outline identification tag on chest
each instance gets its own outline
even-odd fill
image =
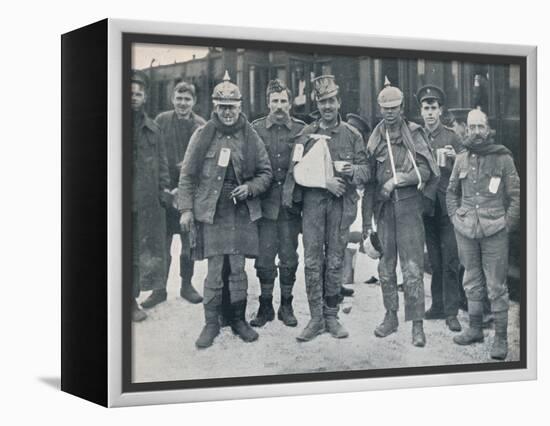
[[[218,162],[218,166],[223,167],[227,167],[229,163],[231,150],[228,148],[222,148],[219,157]]]
[[[296,144],[294,148],[293,156],[292,161],[294,162],[300,162],[303,156],[304,146],[300,144]]]
[[[498,190],[501,180],[501,178],[499,177],[491,177],[491,179],[489,185],[489,191],[494,194],[496,194]]]

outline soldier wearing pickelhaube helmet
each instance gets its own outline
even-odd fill
[[[270,162],[263,142],[241,112],[242,97],[238,86],[231,82],[227,70],[223,81],[214,88],[212,96],[214,110],[210,120],[193,134],[183,161],[178,190],[178,204],[181,215],[180,223],[183,231],[188,232],[196,226],[196,258],[208,258],[208,271],[204,286],[204,296],[205,325],[196,343],[197,348],[210,347],[220,330],[219,317],[222,301],[224,257],[228,260],[230,268],[229,280],[229,292],[232,314],[231,327],[246,343],[256,340],[258,335],[245,320],[248,284],[245,269],[245,258],[258,256],[258,233],[256,221],[261,217],[260,195],[270,186],[272,174]]]
[[[398,330],[397,312],[399,307],[396,270],[398,255],[403,274],[405,303],[405,321],[413,321],[412,334],[412,341],[415,346],[425,346],[426,340],[423,329],[424,303],[423,263],[424,241],[422,192],[433,199],[439,173],[421,127],[405,121],[402,116],[403,94],[386,79],[385,87],[380,92],[377,99],[383,119],[374,129],[367,144],[367,150],[374,180],[366,186],[363,215],[363,225],[367,235],[370,231],[372,215],[376,224],[383,254],[380,259],[378,270],[386,313],[383,321],[374,331],[376,337],[385,337]]]
[[[339,91],[333,76],[318,76],[313,82],[316,100],[320,115],[318,119],[306,127],[297,139],[292,158],[293,163],[284,190],[283,201],[286,206],[299,201],[302,205],[302,214],[305,273],[306,288],[311,319],[305,328],[297,338],[300,341],[308,341],[327,330],[334,338],[346,338],[348,333],[338,319],[344,252],[348,242],[349,228],[355,219],[357,212],[357,185],[367,182],[369,177],[364,144],[360,132],[340,119],[339,113],[341,102]],[[325,173],[318,182],[299,179],[298,171],[306,167],[308,159],[313,157],[313,168],[320,168],[319,160],[312,155],[320,151],[318,147],[324,147],[323,168]],[[340,165],[333,174],[333,161]]]
[[[424,130],[431,148],[439,161],[440,178],[437,189],[435,201],[425,197],[424,222],[427,249],[432,270],[431,288],[432,304],[425,314],[425,319],[445,319],[450,330],[456,332],[461,331],[461,326],[457,318],[460,299],[460,288],[458,251],[453,226],[447,214],[446,201],[446,194],[450,176],[456,153],[464,149],[456,133],[442,124],[441,119],[446,96],[442,89],[433,85],[426,85],[417,90],[416,97],[424,123]]]

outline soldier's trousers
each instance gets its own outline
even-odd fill
[[[221,298],[223,287],[222,272],[224,264],[224,256],[228,257],[230,269],[229,278],[229,288],[230,302],[234,303],[242,300],[246,300],[247,296],[248,283],[245,268],[245,255],[234,255],[228,254],[208,257],[207,276],[204,283],[204,297],[203,303],[206,305],[217,296]]]
[[[303,204],[303,236],[306,291],[310,304],[321,302],[323,298],[333,298],[338,296],[340,292],[345,249],[348,241],[349,227],[342,229],[341,224],[343,212],[343,199],[334,197],[325,190],[319,189],[308,189],[304,191]]]
[[[274,281],[277,276],[277,269],[275,263],[275,259],[278,254],[279,260],[278,266],[280,277],[280,285],[291,286],[294,284],[298,265],[298,256],[297,252],[298,244],[298,236],[301,229],[301,217],[295,214],[291,214],[286,211],[281,209],[278,219],[274,220],[263,218],[258,221],[259,239],[259,254],[255,262],[256,273],[261,283],[274,285]]]
[[[181,231],[179,223],[179,213],[173,210],[169,210],[166,215],[167,223],[166,246],[166,256],[167,262],[166,279],[164,282],[164,288],[166,288],[168,277],[168,275],[172,259],[171,254],[171,246],[174,235],[179,235],[181,243],[181,250],[179,259],[180,263],[180,276],[183,282],[190,283],[194,272],[194,262],[191,257],[191,251],[189,237],[189,233],[185,233]]]
[[[383,204],[378,220],[378,233],[383,250],[383,254],[379,262],[378,269],[385,310],[397,311],[399,306],[398,297],[396,268],[398,257],[400,262],[404,283],[405,321],[422,320],[425,312],[423,276],[424,272],[424,244],[425,240],[422,213],[422,203],[420,193],[415,196],[397,201],[390,200]]]
[[[491,311],[496,312],[508,310],[509,300],[507,284],[508,264],[508,232],[504,229],[491,236],[475,239],[468,238],[456,233],[460,261],[465,267],[463,286],[468,300],[482,302],[487,293],[491,304]]]
[[[460,299],[460,290],[461,282],[459,279],[459,265],[458,252],[454,228],[448,216],[443,214],[437,202],[434,216],[424,216],[424,223],[426,243],[427,248],[432,271],[431,287],[432,303],[432,310],[439,312],[444,312],[446,316],[457,316]]]

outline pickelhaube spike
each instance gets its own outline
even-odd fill
[[[226,69],[222,82],[215,86],[212,95],[212,99],[216,104],[221,105],[236,105],[240,103],[242,99],[242,95],[238,86],[230,81],[230,77],[228,71]]]
[[[392,86],[387,76],[385,76],[384,87],[380,92],[377,99],[379,106],[387,108],[392,108],[402,104],[403,100],[403,94],[398,87]]]

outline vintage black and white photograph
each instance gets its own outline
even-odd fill
[[[318,46],[218,40],[171,43],[149,42],[144,34],[142,41],[130,43],[130,69],[124,70],[126,129],[131,182],[127,219],[131,221],[130,263],[124,302],[128,305],[126,357],[132,384],[247,378],[271,380],[322,380],[333,374],[411,374],[515,368],[525,363],[524,246],[521,181],[525,136],[522,120],[525,71],[519,58],[500,56]]]

